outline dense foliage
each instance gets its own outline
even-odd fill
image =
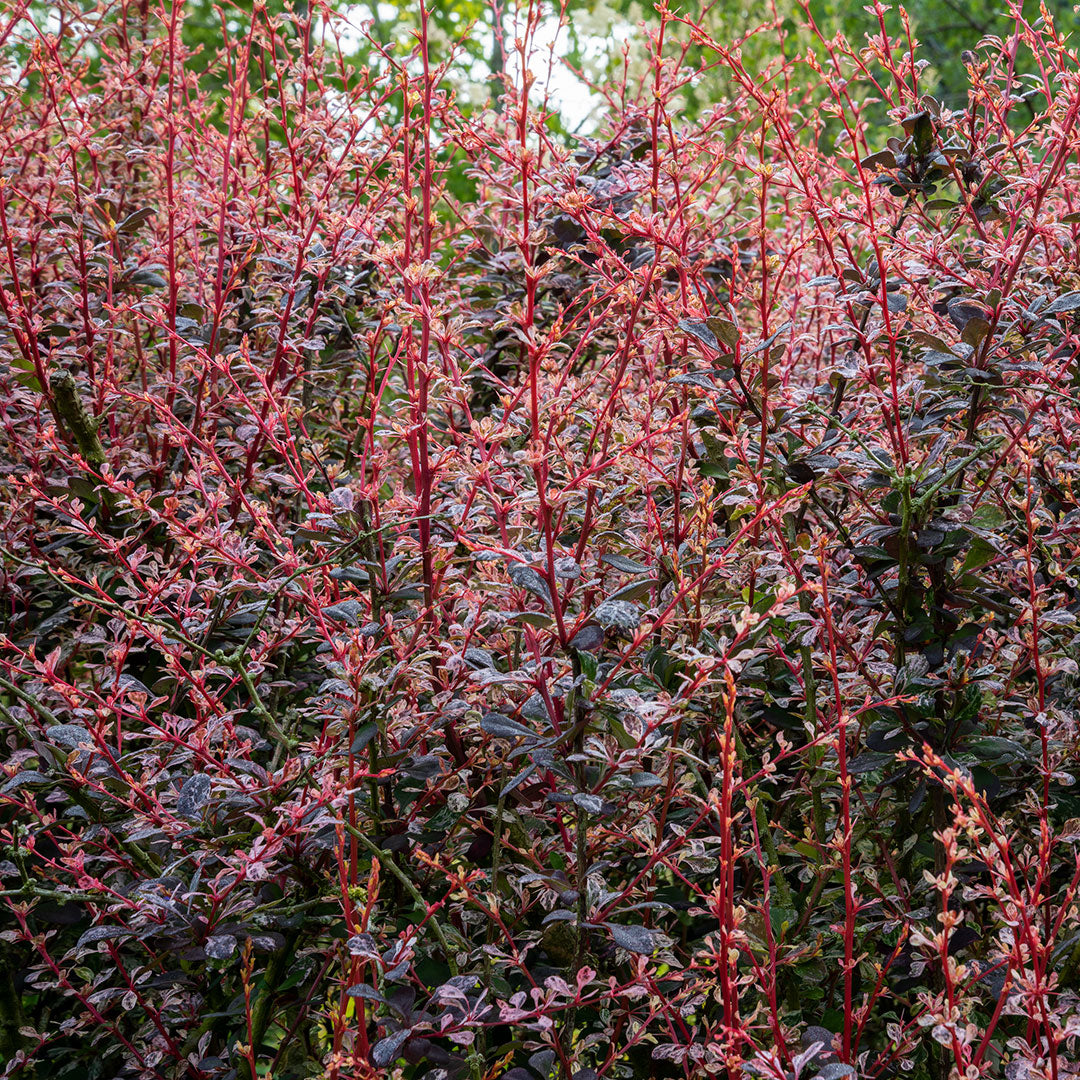
[[[540,7],[503,8],[508,50],[489,103],[459,103],[454,41],[433,43],[423,0],[410,52],[371,32],[360,52],[337,49],[338,17],[315,4],[227,13],[219,45],[190,60],[181,7],[151,1],[54,4],[48,27],[16,0],[0,15],[0,492],[0,1059],[5,1077],[524,1080],[686,1076],[1055,1080],[1080,1074],[1080,796],[1076,793],[1080,505],[1079,60],[1048,15],[1029,23],[1019,10],[962,58],[970,88],[958,104],[925,96],[921,55],[870,6],[865,41],[818,33],[811,15],[763,67],[662,3],[641,31],[649,61],[611,77],[602,127],[571,140],[547,113]],[[721,74],[729,96],[692,110],[686,94]]]

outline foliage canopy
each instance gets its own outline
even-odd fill
[[[575,131],[544,96],[552,13],[539,5],[383,4],[362,36],[328,5],[19,2],[0,13],[0,582],[0,1056],[4,1076],[41,1078],[523,1080],[661,1077],[1060,1079],[1077,1074],[1080,1004],[1078,726],[1080,335],[1080,62],[1053,18],[1016,9],[963,53],[919,52],[899,12],[775,9],[745,42],[725,8],[647,11],[622,63],[590,54],[590,20],[630,7],[566,8],[598,105],[591,125]]]

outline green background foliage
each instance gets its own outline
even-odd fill
[[[746,41],[741,53],[748,70],[763,72],[783,58],[790,60],[811,46],[807,15],[827,38],[838,31],[854,41],[881,31],[871,6],[839,0],[774,0],[768,5],[722,0],[709,6],[703,17],[686,5],[670,5],[694,18],[718,42]],[[951,108],[962,108],[967,98],[964,54],[988,36],[1008,39],[1015,25],[999,0],[913,0],[903,5],[885,6],[884,23],[889,36],[905,36],[903,11],[926,68],[922,74],[923,89]],[[484,0],[436,0],[429,4],[432,59],[446,62],[453,47],[453,75],[476,102],[484,101],[483,87],[493,88],[505,66],[505,52],[514,46],[514,4],[493,5]],[[559,60],[598,79],[617,79],[625,63],[624,46],[632,57],[653,9],[639,0],[566,0],[564,24],[556,51]],[[414,45],[420,5],[413,0],[333,1],[312,8],[314,14],[335,11],[354,28],[367,24],[374,40],[401,53]],[[181,10],[184,44],[193,51],[192,64],[203,67],[221,41],[223,22],[233,34],[250,22],[254,0],[186,0]],[[713,77],[684,89],[687,112],[693,116],[725,92],[724,72],[716,71]],[[378,60],[355,31],[343,36],[347,60],[360,67]],[[307,1],[269,0],[264,5],[270,16],[292,12],[300,24],[310,9]],[[1047,11],[1066,30],[1074,9],[1066,0],[1048,0]],[[139,22],[139,6],[116,6],[117,16]],[[1034,23],[1039,17],[1039,5],[1028,0],[1023,13]],[[49,4],[39,4],[42,28],[49,25]],[[1017,74],[1025,73],[1030,61],[1022,52],[1017,59]],[[496,41],[495,22],[501,15],[503,46]],[[252,79],[260,79],[258,60],[253,58]],[[212,81],[206,89],[223,94],[225,88]],[[556,114],[551,121],[557,129],[561,120]]]

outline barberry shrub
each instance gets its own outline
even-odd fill
[[[320,4],[222,11],[220,49],[188,55],[180,3],[59,0],[48,14],[11,0],[0,23],[0,347],[2,630],[0,641],[0,1055],[6,1077],[349,1078],[918,1077],[1053,1080],[1078,1074],[1080,805],[1075,783],[1080,531],[1079,61],[1047,14],[972,45],[966,105],[950,111],[931,97],[917,44],[871,5],[865,42],[829,36],[806,9],[795,56],[777,19],[772,62],[749,73],[739,48],[661,3],[640,30],[648,61],[595,88],[605,112],[587,137],[562,137],[542,88],[552,55],[535,44],[546,13],[533,1],[504,16],[506,61],[489,105],[468,105],[453,43],[433,49],[423,0],[409,53],[365,39],[362,66],[346,59],[343,22]],[[703,112],[683,110],[684,91],[722,73],[729,95]]]

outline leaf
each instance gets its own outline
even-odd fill
[[[647,596],[657,584],[657,578],[649,578],[633,581],[619,589],[608,598],[608,602],[640,600]]]
[[[527,779],[537,771],[537,764],[531,764],[531,765],[511,779],[501,790],[499,794],[499,798],[503,798],[509,793],[514,790],[519,786]]]
[[[575,559],[568,557],[562,557],[555,560],[554,565],[555,576],[562,580],[573,580],[579,578],[582,573],[582,569]]]
[[[77,949],[106,940],[116,940],[121,938],[133,936],[133,931],[124,927],[99,925],[86,930],[80,937],[75,945]]]
[[[918,344],[932,350],[936,350],[943,354],[949,354],[949,345],[939,337],[925,331],[913,331],[911,335],[912,339]]]
[[[848,772],[856,775],[876,771],[894,762],[894,755],[881,752],[866,751],[860,754],[848,764]]]
[[[740,333],[735,323],[726,319],[715,317],[708,317],[705,323],[718,341],[732,350],[736,349],[740,341]]]
[[[359,617],[361,610],[361,604],[356,599],[349,599],[320,609],[321,614],[329,619],[344,622],[351,626],[359,626]]]
[[[702,389],[710,391],[716,389],[711,381],[702,374],[697,372],[691,372],[676,376],[668,380],[670,385],[691,385]]]
[[[890,150],[886,149],[871,154],[861,160],[860,165],[864,168],[881,168],[892,169],[896,167],[896,159],[894,153]]]
[[[999,553],[991,544],[981,537],[973,536],[970,540],[967,553],[961,568],[961,572],[967,572],[977,569],[996,557]]]
[[[1005,514],[998,506],[985,502],[976,507],[970,519],[970,524],[975,527],[988,530],[994,530],[1003,525],[1006,519]]]
[[[513,584],[526,590],[541,599],[550,606],[553,604],[549,585],[540,574],[533,568],[523,563],[512,563],[508,570],[508,575]]]
[[[354,494],[351,488],[344,486],[340,486],[331,490],[329,494],[329,499],[337,509],[344,511],[351,511],[354,506]]]
[[[329,576],[335,580],[342,580],[362,585],[366,585],[369,580],[369,575],[367,571],[355,566],[345,566],[332,569]]]
[[[356,733],[350,749],[351,754],[356,754],[362,751],[372,740],[378,732],[378,723],[373,721],[362,726]]]
[[[155,288],[165,288],[167,284],[166,280],[159,274],[149,269],[140,269],[131,274],[130,280],[133,284],[142,285]]]
[[[546,1049],[537,1052],[530,1056],[529,1061],[529,1065],[538,1073],[543,1077],[548,1077],[551,1067],[555,1060],[555,1052],[551,1050]]]
[[[8,365],[20,374],[15,376],[17,382],[26,387],[31,389],[36,393],[42,393],[42,386],[36,376],[32,360],[19,356],[12,356],[7,361]]]
[[[800,1041],[804,1049],[816,1043],[823,1047],[825,1054],[832,1054],[832,1048],[833,1032],[825,1027],[817,1025],[811,1025],[805,1031]]]
[[[615,944],[626,951],[639,955],[651,955],[657,947],[654,932],[642,926],[630,926],[606,923],[611,932]]]
[[[573,910],[557,909],[548,913],[541,921],[541,925],[548,925],[558,922],[568,922],[576,920],[576,914]]]
[[[593,616],[603,627],[610,629],[615,628],[628,631],[638,629],[641,620],[637,608],[632,604],[624,600],[610,599],[603,602],[595,609]]]
[[[625,556],[614,553],[606,553],[601,557],[601,561],[624,573],[639,575],[649,573],[648,567]]]
[[[922,110],[908,116],[901,121],[905,133],[912,137],[916,153],[921,156],[926,155],[932,146],[934,129],[932,120],[928,111]]]
[[[839,354],[833,367],[833,372],[841,378],[848,380],[855,378],[859,372],[859,355],[852,350],[848,349]]]
[[[117,226],[116,233],[123,234],[130,234],[135,232],[139,226],[151,217],[154,213],[154,207],[147,206],[139,209],[127,215]]]
[[[228,959],[236,950],[236,940],[234,936],[227,934],[209,936],[203,946],[206,956],[216,959]]]
[[[379,1003],[385,1003],[386,999],[380,992],[368,984],[360,983],[349,987],[346,992],[349,997],[373,1001]]]
[[[130,694],[138,694],[143,696],[148,699],[152,697],[151,691],[137,678],[129,674],[123,673],[117,678],[114,688],[115,692]]]
[[[841,1080],[841,1078],[851,1076],[853,1077],[857,1075],[854,1067],[849,1064],[834,1062],[825,1064],[818,1073],[818,1080]]]
[[[401,1050],[410,1037],[411,1031],[407,1029],[395,1033],[375,1043],[370,1052],[370,1063],[378,1068],[387,1068],[398,1058]]]
[[[400,771],[405,775],[415,779],[426,780],[438,774],[442,770],[439,757],[433,754],[423,754],[416,756],[410,756],[403,765],[399,766]]]
[[[569,643],[570,647],[582,652],[589,652],[595,650],[603,643],[605,636],[603,628],[597,622],[589,622],[576,633]]]
[[[720,352],[721,348],[716,336],[706,322],[699,320],[683,319],[678,322],[679,328],[715,352]]]
[[[1062,295],[1049,304],[1043,314],[1054,314],[1073,311],[1080,308],[1080,291],[1074,291]]]
[[[548,713],[547,706],[542,696],[538,693],[533,692],[520,707],[521,714],[527,718],[532,719],[548,724],[550,719]]]
[[[957,329],[963,331],[967,324],[977,318],[988,325],[992,317],[992,313],[988,306],[980,302],[967,297],[954,297],[948,301],[946,306],[949,318]]]
[[[971,739],[966,744],[965,749],[975,753],[980,757],[992,760],[1025,760],[1030,757],[1026,748],[1016,741],[998,736],[987,735]]]
[[[594,794],[577,792],[573,794],[572,799],[574,804],[590,813],[597,814],[603,812],[605,805],[605,801],[600,797]]]
[[[507,618],[524,623],[528,625],[542,629],[548,629],[555,623],[551,616],[541,612],[533,611],[520,611],[518,612],[508,613]]]
[[[809,483],[815,480],[816,474],[813,468],[804,461],[793,460],[788,462],[783,468],[787,476],[791,478],[796,484],[802,484]]]
[[[495,661],[493,655],[487,650],[472,646],[466,648],[462,654],[463,658],[468,662],[473,669],[486,668],[495,669]]]
[[[387,599],[391,601],[410,601],[422,599],[424,594],[421,589],[410,586],[395,590],[388,595]]]
[[[35,770],[22,770],[6,782],[0,789],[0,793],[6,794],[10,792],[27,786],[51,783],[50,778]]]
[[[512,739],[517,738],[536,738],[536,734],[533,730],[518,722],[500,713],[494,712],[488,712],[482,718],[480,724],[482,730],[496,737]]]
[[[744,354],[744,358],[748,358],[760,353],[766,349],[780,336],[788,331],[791,328],[792,324],[789,320],[779,328],[766,339],[751,350]]]
[[[991,325],[987,320],[978,317],[969,319],[964,327],[961,336],[963,342],[976,348],[982,340],[990,333]]]
[[[373,936],[367,933],[359,933],[349,938],[346,945],[350,955],[374,959],[380,959],[380,952]]]
[[[70,724],[60,724],[51,726],[46,729],[46,734],[49,740],[72,749],[76,749],[81,745],[88,744],[93,745],[93,739],[88,729],[80,725]]]
[[[187,779],[182,786],[177,801],[177,814],[183,817],[191,819],[199,817],[203,808],[209,800],[211,789],[211,779],[206,773],[196,773]]]

